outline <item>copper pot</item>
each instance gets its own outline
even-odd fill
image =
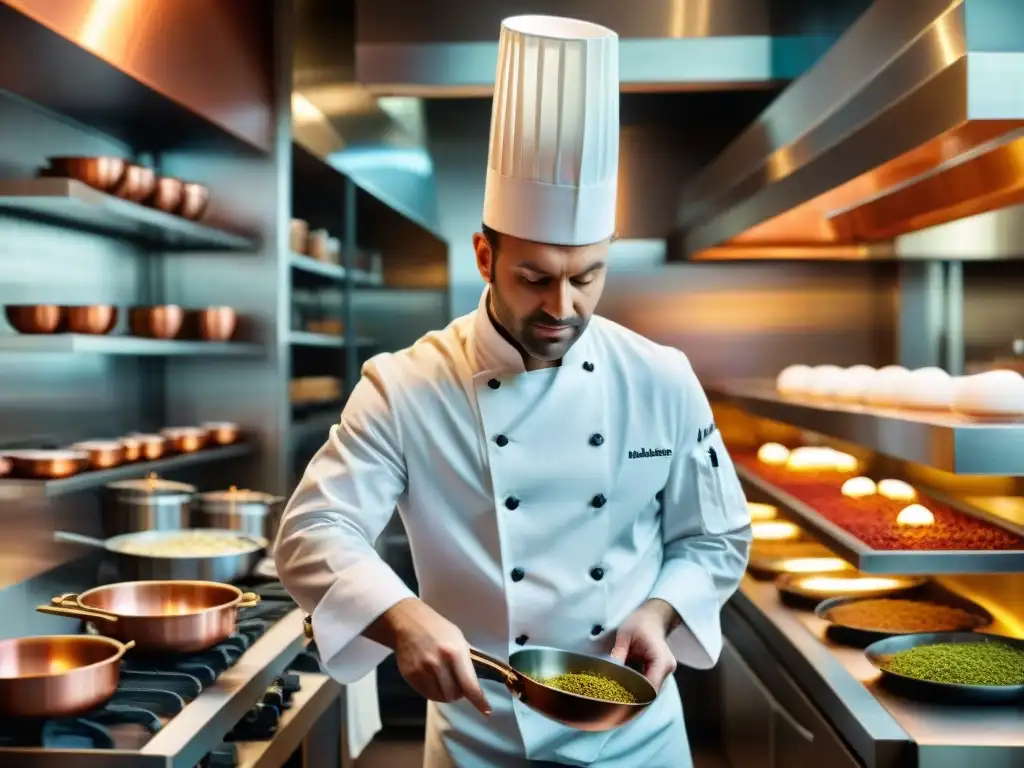
[[[173,449],[180,453],[188,453],[197,451],[205,447],[209,440],[209,432],[205,429],[198,427],[174,427],[161,430],[161,435],[165,437]]]
[[[237,316],[235,310],[230,307],[209,307],[204,309],[196,311],[196,315],[199,335],[203,340],[209,341],[222,342],[230,340],[234,334],[237,327]]]
[[[137,336],[161,339],[172,339],[177,337],[181,330],[185,315],[184,310],[178,305],[161,305],[150,307],[135,307],[130,309],[129,322],[132,332]]]
[[[12,474],[20,478],[31,479],[56,479],[72,476],[87,469],[89,465],[89,454],[81,451],[69,450],[18,450],[5,452],[5,458],[10,462]]]
[[[0,478],[4,477],[10,473],[11,469],[11,462],[2,456],[0,456]]]
[[[49,167],[40,175],[76,179],[102,192],[112,192],[123,180],[129,164],[123,157],[49,157]]]
[[[184,653],[205,650],[228,638],[236,629],[238,609],[258,606],[260,597],[252,593],[245,593],[232,585],[203,581],[168,581],[125,582],[95,588],[79,595],[67,594],[53,598],[50,606],[39,606],[36,610],[42,613],[94,620],[99,630],[108,636],[121,640],[131,639],[140,650]]]
[[[135,645],[131,642],[123,643],[110,638],[85,635],[54,635],[0,640],[0,718],[17,718],[37,720],[75,716],[96,709],[113,697],[120,679],[120,662],[125,653]]]
[[[73,450],[83,452],[88,455],[89,467],[94,470],[100,470],[112,468],[124,462],[124,448],[121,442],[117,440],[103,440],[101,441],[84,441],[76,443],[69,447]]]
[[[118,308],[108,305],[93,305],[89,306],[69,306],[64,308],[67,318],[67,327],[70,332],[75,333],[95,335],[106,335],[113,329],[117,321],[118,315]]]
[[[173,177],[159,176],[155,181],[153,195],[147,200],[147,204],[165,212],[172,213],[180,209],[184,199],[184,185],[182,181]]]
[[[21,334],[52,334],[60,331],[63,327],[65,316],[64,308],[56,305],[6,305],[5,310],[6,318],[12,327]]]
[[[142,202],[152,196],[156,185],[156,175],[152,169],[135,163],[129,163],[123,177],[113,190],[114,194],[122,198],[138,203]]]
[[[232,444],[238,441],[240,436],[240,429],[239,425],[231,422],[205,422],[200,427],[209,433],[209,442],[218,445],[227,445]]]
[[[183,182],[183,197],[181,206],[177,212],[180,216],[190,220],[197,220],[201,218],[206,211],[209,201],[209,191],[205,186],[192,182]]]
[[[125,448],[126,461],[133,461],[140,460],[151,461],[159,459],[165,454],[167,447],[167,439],[161,435],[151,434],[130,434],[119,439]]]

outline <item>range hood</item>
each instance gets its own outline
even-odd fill
[[[403,0],[356,0],[355,79],[374,94],[431,97],[489,96],[493,89],[500,22],[507,16],[532,13],[577,17],[609,26],[620,34],[620,79],[623,91],[766,89],[791,80],[811,66],[866,4],[866,0],[835,0],[826,7],[804,0],[642,0],[635,2],[612,0],[436,0],[427,3]]]
[[[928,257],[936,254],[900,252],[900,236],[980,214],[1024,202],[1024,4],[1015,0],[876,0],[817,64],[786,88],[764,113],[687,186],[679,209],[677,240],[686,258],[816,258]]]

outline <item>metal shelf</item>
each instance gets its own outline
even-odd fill
[[[196,452],[176,455],[154,461],[125,464],[110,469],[85,472],[64,479],[44,480],[0,479],[0,501],[7,502],[35,498],[50,498],[100,487],[112,482],[144,477],[151,473],[166,473],[182,469],[251,455],[255,451],[250,443],[239,443],[231,445],[204,449]]]
[[[769,503],[778,507],[781,513],[798,523],[835,553],[864,573],[887,575],[911,575],[1020,573],[1024,562],[1024,551],[905,551],[875,550],[830,521],[808,505],[768,482],[744,466],[737,464],[736,470],[749,500]]]
[[[262,353],[262,346],[246,343],[154,339],[116,335],[47,334],[0,334],[0,353],[84,353],[126,356],[253,356]]]
[[[179,250],[227,250],[242,251],[255,249],[254,240],[195,222],[149,207],[100,192],[76,180],[59,177],[0,181],[0,209],[7,213],[46,220],[59,225],[140,241],[151,245]]]
[[[874,450],[897,459],[914,462],[954,473],[981,475],[1024,476],[1024,422],[1006,423],[976,421],[949,413],[932,413],[784,398],[776,393],[773,386],[762,383],[737,383],[708,388],[708,395],[726,398],[751,414],[836,438]]]
[[[347,341],[345,337],[340,335],[324,334],[293,330],[288,333],[288,342],[294,346],[325,347],[343,348],[347,346]],[[374,342],[369,339],[361,338],[356,340],[356,345],[362,347],[373,346]]]
[[[380,277],[364,270],[356,269],[350,270],[341,265],[321,261],[299,253],[291,252],[289,258],[291,267],[302,272],[338,282],[344,282],[348,274],[352,274],[353,284],[358,287],[373,287],[383,285]]]

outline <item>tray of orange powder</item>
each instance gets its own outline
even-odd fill
[[[1024,537],[985,518],[983,513],[969,514],[919,492],[915,501],[931,513],[926,524],[903,524],[899,514],[912,502],[894,500],[878,494],[854,498],[843,495],[840,489],[850,474],[830,471],[799,472],[761,462],[754,455],[738,454],[733,460],[750,501],[774,504],[782,515],[793,520],[863,573],[895,575],[989,573],[1012,573],[1024,571]]]

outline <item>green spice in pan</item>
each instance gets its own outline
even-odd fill
[[[542,679],[538,682],[553,688],[575,694],[616,703],[636,704],[636,698],[625,688],[617,682],[599,675],[587,673],[564,673],[554,677]]]
[[[888,671],[913,678],[932,682],[967,685],[990,686],[1024,685],[1024,650],[1004,643],[991,641],[971,643],[942,643],[912,648],[894,654],[883,667]]]

